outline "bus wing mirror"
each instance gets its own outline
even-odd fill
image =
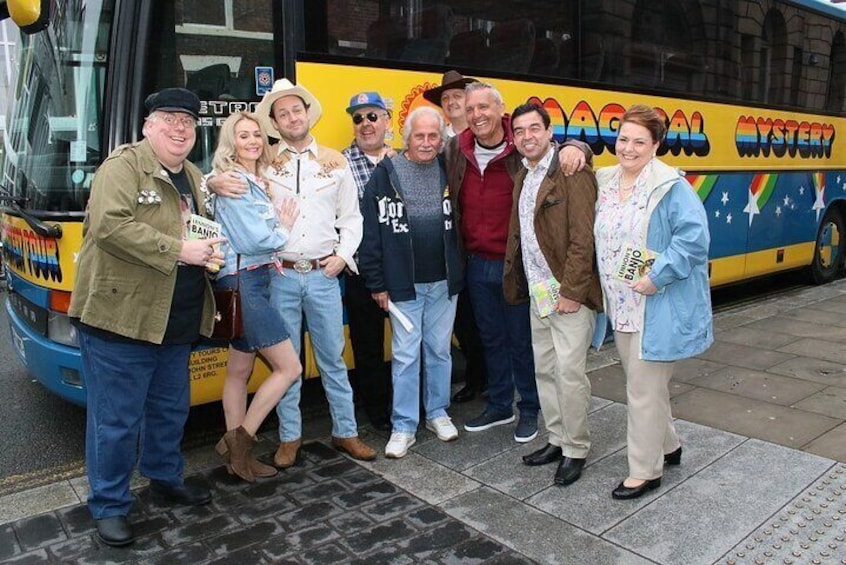
[[[32,34],[43,30],[49,25],[50,19],[50,0],[6,0],[6,8],[11,18],[23,33]]]

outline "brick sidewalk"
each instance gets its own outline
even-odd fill
[[[321,442],[305,444],[302,463],[269,479],[251,485],[228,475],[222,466],[188,479],[207,483],[215,494],[211,504],[199,507],[171,507],[151,502],[144,488],[136,493],[137,501],[130,515],[137,539],[130,548],[111,548],[96,540],[94,521],[83,503],[0,526],[0,559],[7,563],[130,563],[171,565],[175,563],[299,564],[354,563],[444,563],[515,564],[532,562],[373,473],[344,458]]]

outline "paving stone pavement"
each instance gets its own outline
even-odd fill
[[[190,477],[189,481],[207,483],[215,495],[211,504],[198,507],[172,507],[151,501],[144,488],[136,492],[137,501],[129,517],[138,538],[131,548],[110,548],[96,539],[94,522],[83,503],[0,526],[0,559],[5,563],[136,563],[140,565],[170,565],[177,563],[297,564],[355,563],[438,564],[463,563],[496,564],[527,563],[531,561],[378,476],[343,457],[321,442],[305,444],[301,464],[273,478],[250,485],[227,474],[222,466]]]
[[[327,447],[331,426],[327,416],[307,421],[304,464],[251,486],[227,476],[209,445],[188,451],[186,472],[213,487],[213,503],[201,508],[165,508],[149,501],[142,478],[133,480],[139,501],[131,516],[140,540],[130,549],[105,548],[95,540],[93,523],[84,504],[88,486],[81,476],[0,498],[0,563],[270,563],[521,564],[656,564],[660,565],[813,564],[846,565],[846,318],[846,280],[829,285],[799,290],[715,315],[717,345],[705,355],[680,363],[670,389],[683,451],[682,465],[666,468],[661,488],[635,501],[614,501],[609,493],[627,473],[625,383],[613,346],[588,356],[594,395],[589,416],[593,445],[581,480],[565,488],[552,485],[555,466],[525,467],[519,457],[545,445],[546,431],[527,445],[513,440],[514,425],[466,434],[461,425],[484,409],[482,400],[450,407],[450,414],[461,431],[457,441],[444,444],[423,428],[405,459],[358,463]],[[361,437],[382,452],[388,436],[362,425]],[[260,437],[265,459],[276,443],[271,430]]]

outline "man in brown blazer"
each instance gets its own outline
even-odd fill
[[[513,110],[511,125],[516,149],[523,157],[524,168],[515,177],[513,202],[504,266],[504,294],[509,303],[524,303],[530,301],[532,344],[539,399],[549,437],[547,446],[522,458],[527,465],[540,465],[560,461],[554,479],[556,484],[569,485],[580,477],[590,445],[587,417],[591,393],[586,371],[586,355],[594,329],[596,311],[601,310],[601,290],[595,265],[593,228],[597,186],[593,172],[587,168],[571,176],[565,176],[559,165],[548,113],[540,105],[524,104]]]

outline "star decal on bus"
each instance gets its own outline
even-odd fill
[[[749,226],[751,226],[755,215],[758,215],[771,197],[778,179],[778,175],[774,174],[762,173],[754,176],[750,185],[748,193],[748,202],[743,212],[749,214]]]
[[[758,205],[758,201],[756,197],[751,190],[748,193],[748,202],[746,206],[743,210],[743,212],[749,214],[749,226],[751,227],[753,220],[755,215],[760,214],[760,211]]]

